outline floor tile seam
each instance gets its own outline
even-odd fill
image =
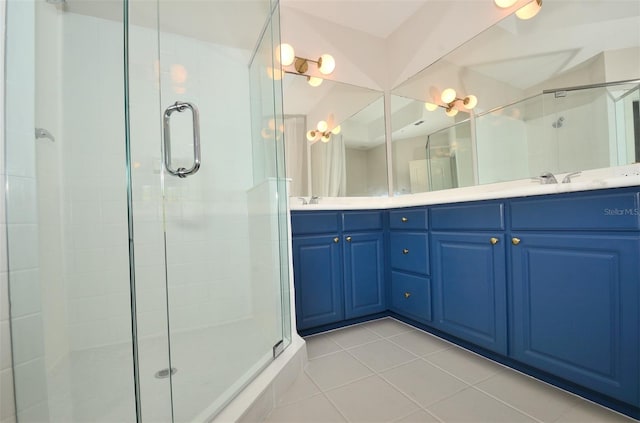
[[[548,423],[522,410],[516,406],[502,399],[475,386],[471,386],[471,388],[477,391],[490,397],[508,407],[526,416],[539,423]]]
[[[304,400],[309,399],[313,397],[322,393],[322,391],[316,382],[312,379],[310,375],[306,373],[305,369],[303,367],[303,371],[302,374],[298,377],[303,376],[305,376],[312,384],[317,390],[318,391],[312,394],[288,403],[286,404],[282,404],[282,407],[285,406],[294,404]],[[274,402],[276,406],[273,408],[281,408],[274,400]],[[275,396],[275,391],[274,394]]]
[[[420,357],[408,351],[413,357],[412,359],[402,363],[383,369],[378,371],[373,368],[360,359],[350,351],[353,349],[345,350],[345,351],[360,363],[376,374],[379,374],[387,371],[415,361],[420,359]]]
[[[636,422],[640,423],[640,419],[634,419],[613,409],[606,407],[603,405],[569,392],[571,394],[575,397],[575,403],[568,409],[563,412],[553,423],[558,421],[572,410],[579,407],[583,407],[583,403],[587,403],[606,410],[606,411],[617,415],[629,420],[632,423]]]
[[[341,347],[340,346],[340,350],[336,351],[334,351],[324,354],[316,356],[315,356],[312,358],[308,358],[307,361],[310,362],[320,358],[326,357],[340,352],[347,351]]]
[[[393,337],[389,337],[391,338],[387,338],[388,341],[393,343],[395,345],[406,351],[415,356],[418,358],[421,358],[425,356],[421,355],[420,355],[412,351],[400,344],[392,340]],[[431,354],[436,352],[445,351],[443,350],[439,350],[428,354]]]
[[[354,345],[347,347],[340,346],[343,350],[347,351],[347,350],[356,348],[377,342],[386,339],[384,338],[379,338],[373,340],[364,342],[356,345]],[[377,333],[376,336],[378,336]]]
[[[404,392],[400,387],[394,384],[383,375],[381,373],[379,376],[385,380],[388,384],[408,398],[413,402],[417,404],[420,408],[442,421],[439,417],[435,416],[435,414],[430,410],[428,408],[439,402],[448,398],[472,386],[467,384],[462,387],[449,394],[444,397],[433,402],[425,405],[420,404],[417,400],[414,400],[409,394]]]
[[[311,399],[322,394],[322,391],[318,390],[320,391],[314,393],[311,395],[301,398],[297,399],[297,400],[285,403],[280,404],[276,403],[272,411],[274,410],[283,408],[297,404],[303,401]]]
[[[375,373],[372,373],[365,375],[341,384],[325,388],[320,387],[318,383],[310,376],[312,375],[307,374],[314,382],[316,385],[320,390],[320,392],[324,393],[329,392],[336,389],[344,387],[353,383],[358,382],[369,377],[376,375]]]
[[[395,420],[391,421],[391,423],[394,423],[399,421],[419,411],[421,411],[425,412],[430,415],[441,423],[446,423],[441,419],[418,404],[417,404],[419,408],[408,413],[402,416],[395,419]]]
[[[446,373],[451,376],[460,381],[471,387],[476,385],[477,383],[481,383],[489,379],[497,374],[493,374],[487,377],[475,382],[470,382],[466,380],[465,380],[444,368],[436,363],[430,361],[424,356],[420,359],[427,363]]]
[[[321,395],[325,396],[324,397],[338,413],[344,420],[345,422],[349,423],[350,421],[347,417],[340,409],[334,401],[333,402],[329,396],[328,396],[326,392],[322,391],[321,390]]]
[[[398,420],[420,410],[424,411],[433,416],[437,418],[440,422],[445,423],[441,419],[437,417],[423,407],[419,402],[414,399],[409,395],[401,390],[382,375],[378,374],[376,375],[385,383],[395,391],[397,392],[416,406],[418,408],[413,410],[404,416],[398,418],[393,421]]]

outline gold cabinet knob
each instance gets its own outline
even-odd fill
[[[521,243],[521,239],[517,238],[518,237],[513,237],[511,241],[513,245],[517,245]]]
[[[346,239],[347,242],[351,242],[352,241],[352,237],[351,236],[347,236]]]
[[[407,300],[411,295],[411,293],[409,292],[405,292],[404,295],[404,296]]]
[[[339,243],[339,239],[340,241],[339,237],[334,237],[333,240],[334,243]]]
[[[495,237],[491,237],[493,238],[490,238],[490,242],[492,245],[496,245],[499,241],[499,239]]]
[[[402,216],[401,221],[404,223],[408,222],[408,218],[407,217],[403,217]]]
[[[409,253],[409,250],[407,249],[403,249],[402,251],[402,255],[403,254],[405,255]]]

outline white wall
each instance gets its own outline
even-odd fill
[[[398,140],[394,141],[392,145],[394,179],[394,190],[397,195],[408,194],[412,193],[411,186],[409,162],[416,160],[426,160],[426,138],[425,136],[411,138]]]
[[[35,26],[35,4],[31,2],[10,2],[7,8],[8,19],[6,28],[8,41],[6,47],[6,95],[12,108],[7,109],[5,128],[5,151],[9,159],[4,170],[8,189],[7,194],[9,201],[7,205],[8,267],[10,271],[13,362],[18,418],[26,420],[44,420],[48,418],[43,335],[42,309],[39,292],[40,292],[38,247],[38,227],[36,201],[35,130],[35,76],[34,72],[35,48],[34,30]],[[9,363],[3,358],[3,388],[10,388],[5,378],[10,375],[10,370],[4,366]],[[10,412],[3,417],[10,419]],[[3,334],[7,323],[3,323]],[[20,40],[19,47],[15,40]]]

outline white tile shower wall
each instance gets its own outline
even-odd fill
[[[7,110],[5,126],[5,149],[8,159],[2,172],[8,185],[6,214],[7,224],[2,228],[8,239],[8,267],[11,286],[10,291],[13,356],[10,360],[7,345],[8,316],[4,311],[2,318],[2,368],[0,372],[1,390],[11,392],[3,397],[0,420],[12,420],[11,361],[14,365],[17,415],[47,421],[44,345],[42,335],[42,320],[38,265],[38,232],[36,200],[34,119],[35,107],[35,2],[11,2],[6,10],[8,17],[6,31],[9,41],[6,45],[5,94],[10,99],[12,107]],[[3,262],[7,251],[2,251],[2,291],[6,297],[7,264]],[[7,302],[3,298],[3,309]]]
[[[193,101],[200,109],[203,164],[197,175],[187,179],[169,178],[165,180],[165,209],[167,233],[167,262],[172,330],[186,330],[246,318],[251,312],[249,253],[249,235],[246,191],[252,186],[249,112],[248,69],[249,52],[207,43],[165,32],[161,33],[161,60],[158,66],[155,31],[133,25],[132,30],[131,79],[132,149],[136,275],[140,333],[143,337],[161,334],[166,328],[164,253],[160,176],[160,127],[162,110],[158,108],[158,70],[161,77],[162,107],[177,101]],[[65,17],[64,36],[65,117],[65,171],[66,243],[68,302],[72,351],[129,340],[128,275],[124,159],[123,116],[113,102],[121,100],[121,80],[106,75],[121,75],[121,60],[116,59],[117,49],[110,40],[119,38],[122,24],[68,13]],[[177,163],[188,164],[191,154],[189,116],[175,115],[172,119],[173,153]]]
[[[35,62],[36,66],[35,81],[36,86],[35,119],[36,127],[47,129],[55,138],[55,142],[45,139],[36,140],[36,169],[38,177],[33,197],[37,199],[38,208],[37,212],[39,247],[39,271],[43,315],[45,352],[47,371],[51,371],[69,352],[69,339],[67,323],[67,304],[64,281],[64,263],[62,229],[62,200],[63,196],[61,147],[64,143],[61,127],[61,50],[63,12],[53,5],[46,2],[36,2],[36,53]]]
[[[70,350],[79,350],[123,342],[131,342],[129,286],[128,235],[127,227],[123,72],[122,37],[122,23],[69,13],[63,15],[62,52],[62,134],[60,138],[63,196],[63,237],[64,281],[66,286],[67,318]]]

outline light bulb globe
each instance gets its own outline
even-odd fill
[[[317,87],[321,85],[323,81],[323,79],[318,77],[308,77],[307,80],[310,86],[315,87]]]
[[[542,0],[534,0],[529,3],[516,11],[516,15],[519,19],[523,20],[527,20],[532,18],[537,15],[541,8],[542,4]]]
[[[294,62],[295,58],[295,52],[292,46],[288,44],[284,43],[279,45],[276,49],[276,57],[279,58],[280,63],[284,66],[289,66]]]
[[[331,55],[327,54],[321,55],[319,60],[318,67],[319,72],[325,75],[329,75],[334,71],[335,67],[335,59]]]
[[[425,106],[426,110],[431,111],[435,111],[438,107],[438,105],[433,103],[425,102]]]
[[[518,0],[494,0],[495,5],[501,8],[508,8],[514,5],[517,1]]]
[[[320,132],[324,132],[327,130],[328,126],[327,122],[322,120],[318,122],[317,126],[317,130]]]
[[[447,116],[452,117],[456,116],[458,114],[458,110],[455,108],[447,108],[447,110],[445,112]]]
[[[331,133],[326,133],[322,135],[321,140],[324,143],[328,143],[330,139],[331,135]]]
[[[341,126],[339,125],[335,127],[331,130],[331,133],[335,134],[333,135],[338,135],[341,131]]]
[[[452,102],[456,99],[457,94],[455,90],[451,88],[446,88],[441,94],[441,99],[443,103],[448,104]]]
[[[463,107],[468,110],[471,110],[477,106],[478,102],[478,100],[476,96],[472,95],[469,95],[463,99]]]
[[[306,137],[308,141],[314,141],[316,138],[316,132],[312,130],[311,130],[307,132]]]

